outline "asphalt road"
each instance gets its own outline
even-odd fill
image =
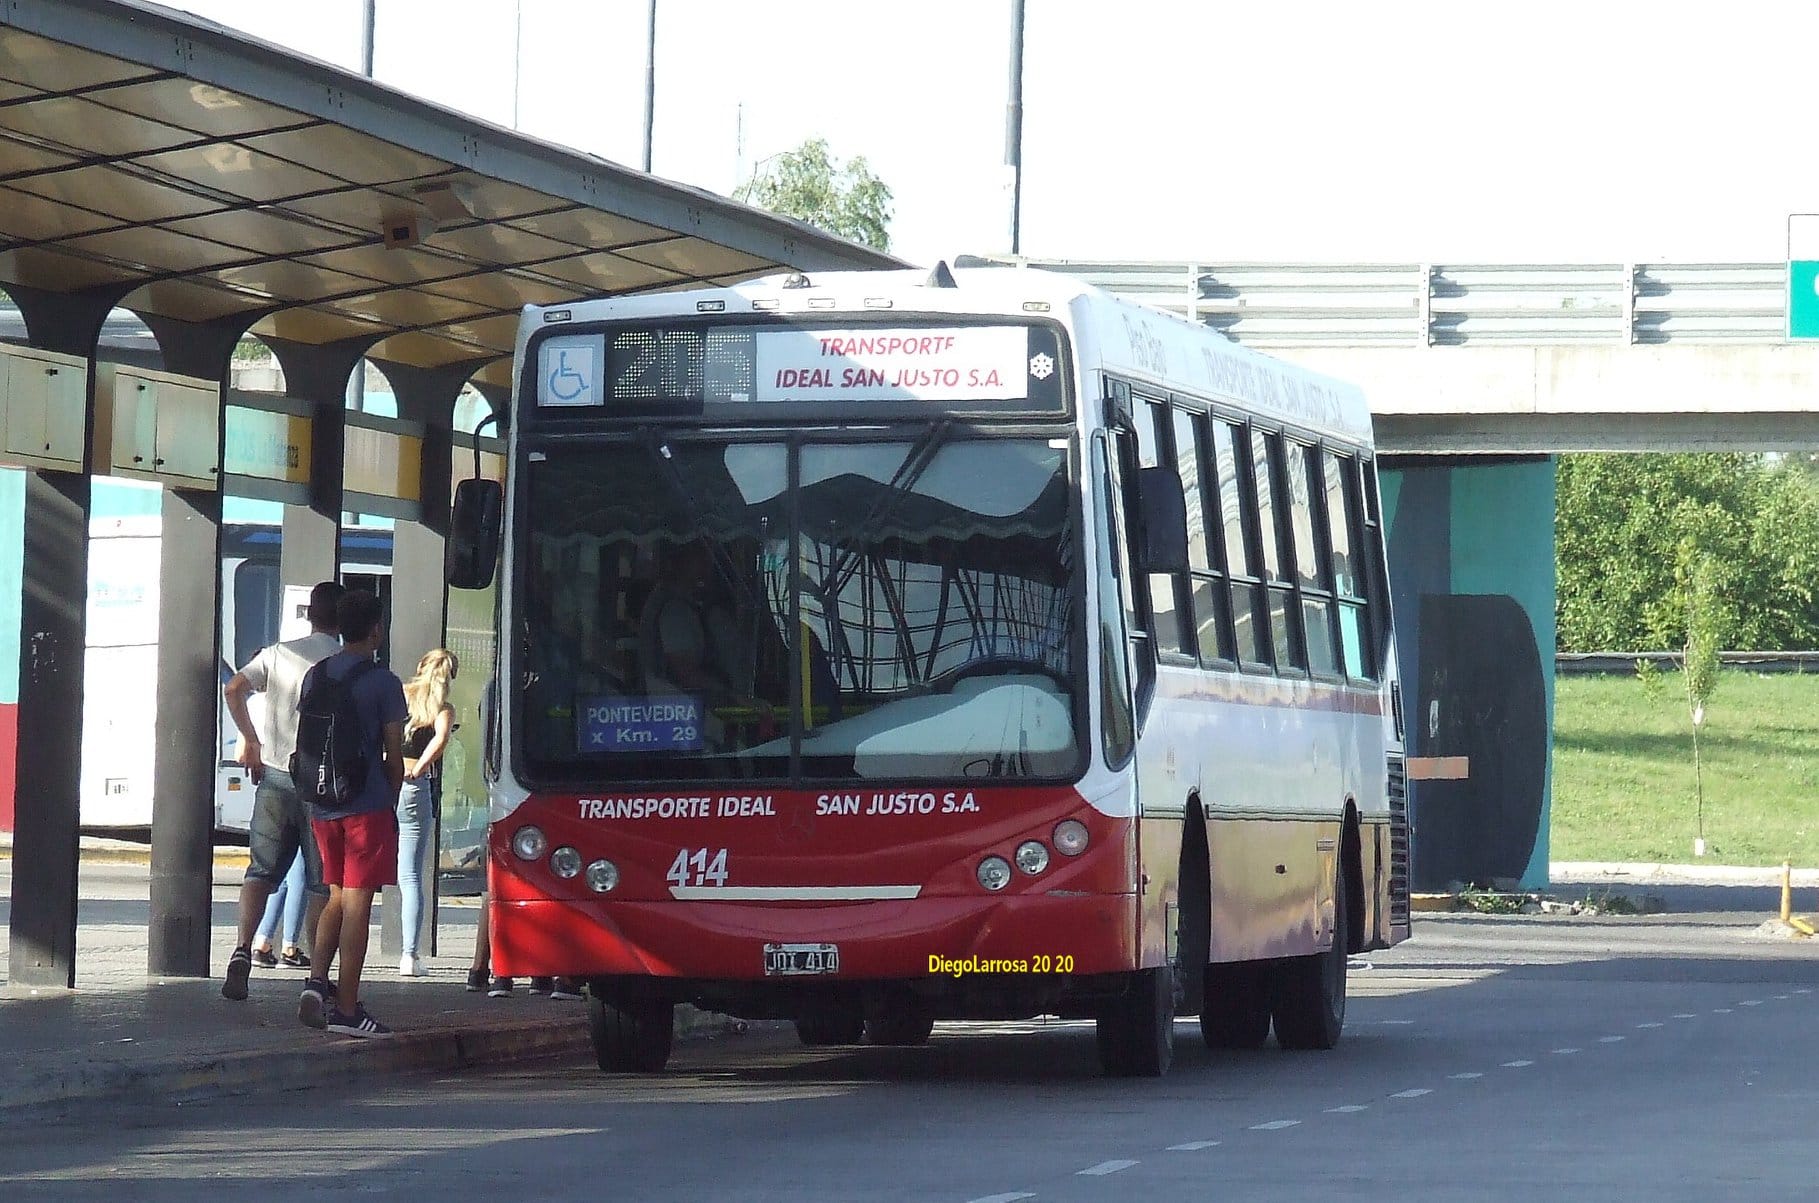
[[[348,1096],[319,1091],[0,1130],[0,1194],[17,1199],[190,1199],[221,1190],[266,1201],[354,1194],[438,1198],[686,1200],[1071,1200],[1118,1203],[1130,1198],[1446,1200],[1534,1198],[1690,1200],[1810,1198],[1819,996],[1819,947],[1750,936],[1758,916],[1736,913],[1609,919],[1447,916],[1420,923],[1417,940],[1355,966],[1347,1037],[1333,1053],[1207,1053],[1192,1022],[1179,1025],[1175,1070],[1160,1082],[1100,1078],[1087,1024],[942,1025],[926,1049],[805,1050],[776,1030],[685,1047],[660,1079],[608,1078],[586,1063],[537,1064],[509,1072],[406,1080]]]

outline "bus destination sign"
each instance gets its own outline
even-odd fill
[[[900,322],[889,327],[858,324],[836,327],[730,324],[627,325],[599,332],[571,330],[540,340],[535,353],[536,377],[531,381],[538,418],[561,422],[595,417],[697,413],[714,406],[931,405],[1057,411],[1064,407],[1064,367],[1058,331],[1046,325],[1001,323],[918,325]]]
[[[1027,398],[1029,376],[1042,367],[1028,353],[1027,330],[1010,326],[981,327],[762,331],[756,335],[755,400],[759,402],[803,403],[885,401],[1020,401]]]
[[[580,749],[586,753],[669,751],[700,751],[704,745],[704,710],[700,698],[688,696],[657,696],[642,698],[613,695],[590,697],[577,710]]]

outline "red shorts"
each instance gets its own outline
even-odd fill
[[[323,882],[328,885],[359,889],[375,889],[397,883],[398,829],[395,813],[388,808],[329,820],[313,819],[312,825],[321,855]]]

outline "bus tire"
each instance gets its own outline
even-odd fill
[[[587,1004],[591,1040],[599,1069],[612,1073],[657,1073],[664,1069],[672,1051],[674,1004],[642,1001],[617,1005],[609,1003],[590,989]]]
[[[865,1021],[865,1032],[868,1043],[884,1046],[918,1046],[928,1043],[934,1024],[933,1016],[919,1009],[907,1011],[894,1009],[873,1016]]]
[[[865,1025],[863,1015],[856,1009],[839,1008],[812,1011],[798,1018],[795,1025],[801,1043],[808,1047],[823,1047],[858,1044],[864,1039]]]
[[[1203,1007],[1199,1018],[1204,1043],[1210,1050],[1254,1050],[1262,1047],[1269,1035],[1271,1022],[1271,986],[1269,966],[1253,962],[1210,965],[1206,966]]]
[[[1272,1009],[1278,1045],[1287,1050],[1331,1050],[1339,1040],[1345,1019],[1349,926],[1346,870],[1342,863],[1336,873],[1334,904],[1334,929],[1331,947],[1325,951],[1284,960],[1278,964]]]
[[[1123,996],[1108,1003],[1098,1016],[1096,1028],[1098,1050],[1103,1071],[1109,1076],[1130,1077],[1158,1077],[1166,1074],[1172,1061],[1174,1013],[1174,976],[1172,967],[1145,969],[1129,975],[1129,988]]]

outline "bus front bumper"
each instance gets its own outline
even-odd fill
[[[818,905],[692,901],[586,902],[544,899],[495,902],[491,913],[493,972],[509,976],[647,977],[721,981],[765,981],[776,956],[767,957],[767,946],[832,944],[838,951],[838,969],[821,980],[874,981],[974,974],[1117,973],[1138,966],[1138,899],[1136,895],[1035,894],[985,898],[940,897]]]

